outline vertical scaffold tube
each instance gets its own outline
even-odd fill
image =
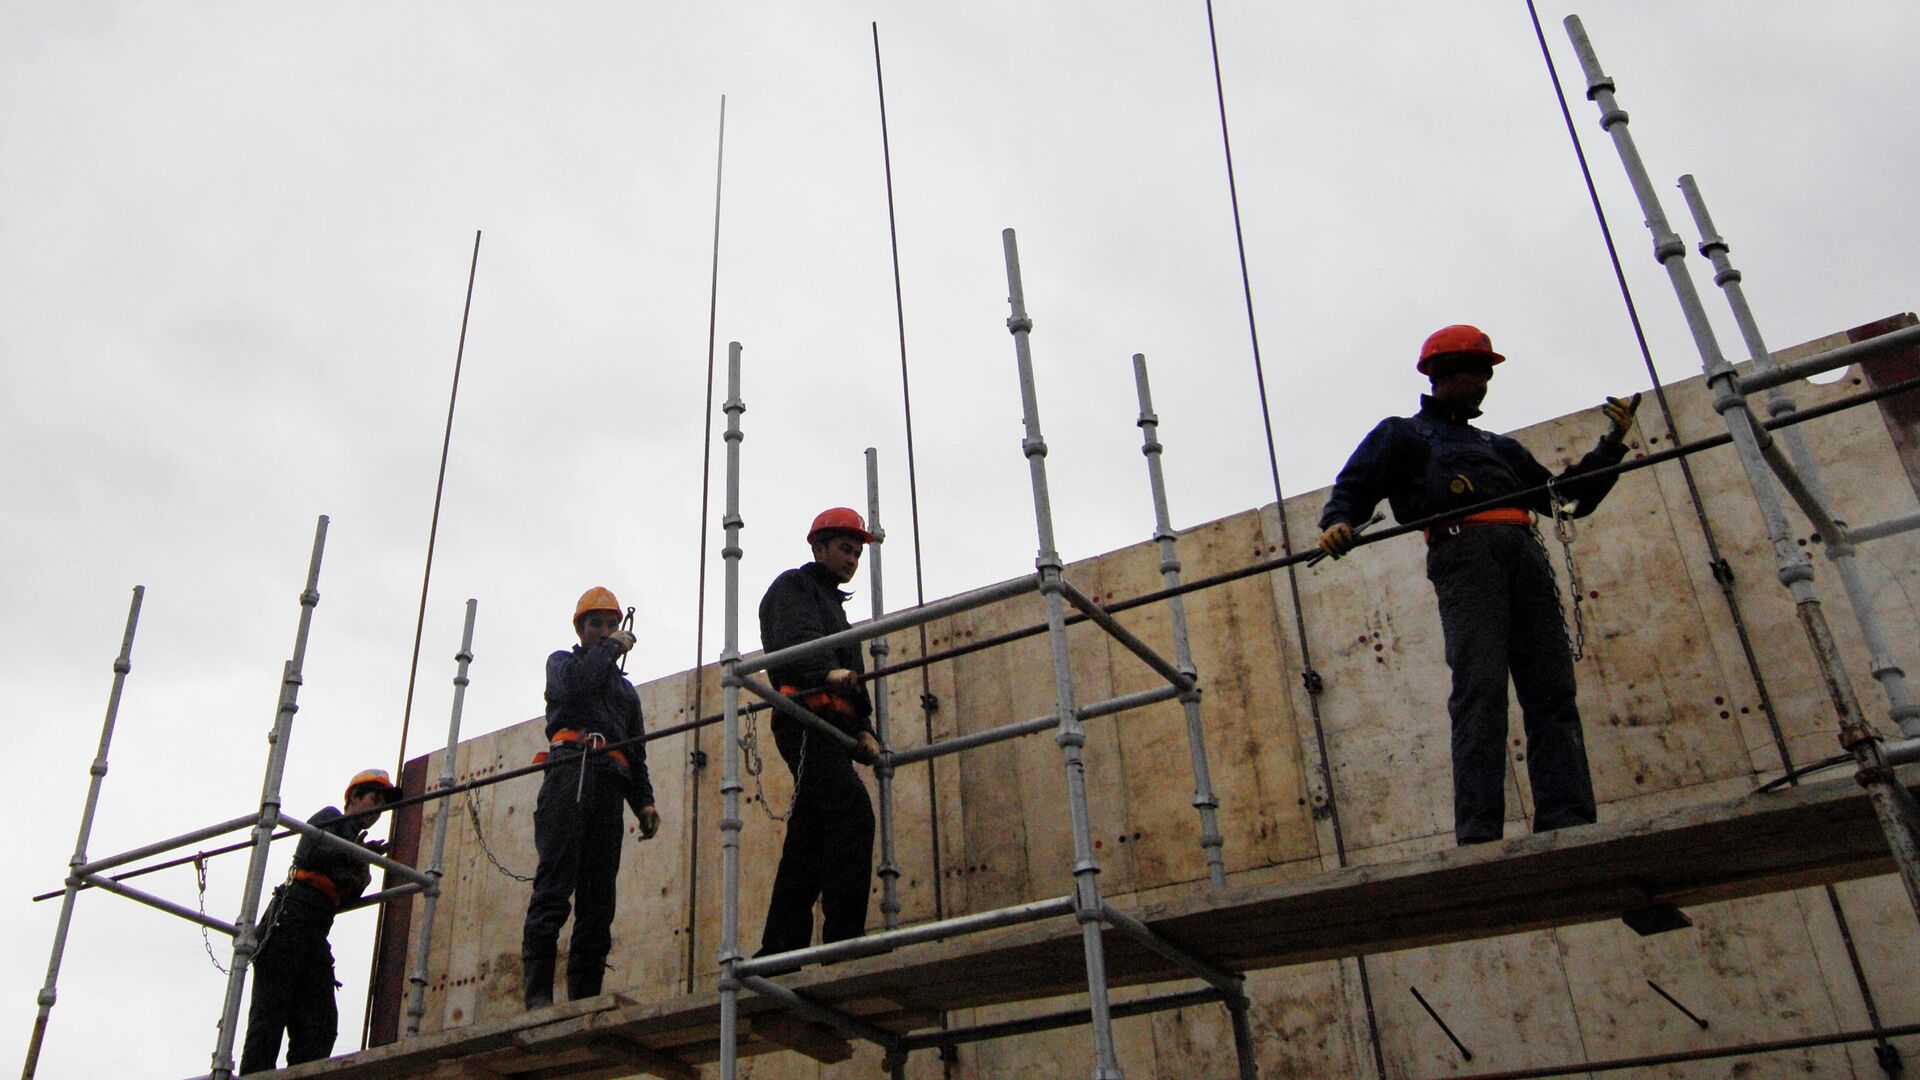
[[[741,985],[736,966],[741,958],[739,947],[739,850],[742,825],[740,795],[744,788],[740,773],[739,718],[739,564],[742,553],[740,542],[740,444],[744,437],[739,420],[746,407],[741,398],[741,344],[729,343],[728,396],[723,406],[728,418],[726,433],[726,494],[723,520],[724,616],[722,663],[723,764],[722,797],[723,904],[721,941],[718,953],[720,1007],[720,1060],[722,1080],[738,1080],[738,998]]]
[[[1856,758],[1858,782],[1867,790],[1914,911],[1920,916],[1920,810],[1886,763],[1879,740],[1861,714],[1853,684],[1840,661],[1814,585],[1812,564],[1793,542],[1773,475],[1763,456],[1758,427],[1740,390],[1735,370],[1722,353],[1685,262],[1685,245],[1671,228],[1629,131],[1627,113],[1617,105],[1614,82],[1604,73],[1578,16],[1569,16],[1563,21],[1588,83],[1587,96],[1599,109],[1601,126],[1610,135],[1644,214],[1656,259],[1666,271],[1702,361],[1715,409],[1723,417],[1774,547],[1779,579],[1789,590],[1840,726],[1840,743]]]
[[[406,1035],[418,1036],[425,1011],[425,996],[428,983],[427,964],[443,874],[444,850],[453,805],[450,799],[441,799],[427,872],[433,883],[424,891],[422,914],[417,933],[407,1009]],[[477,599],[467,601],[462,643],[456,657],[457,665],[447,741],[436,791],[446,792],[455,785],[457,756],[465,691],[469,684],[468,669],[473,658],[472,643],[477,611]]]
[[[1907,737],[1920,737],[1920,705],[1916,705],[1858,563],[1854,541],[1844,527],[1836,535],[1825,537],[1824,552],[1837,569],[1869,651],[1871,673],[1881,686],[1889,704],[1889,716]],[[1717,232],[1694,177],[1686,174],[1678,182],[1701,237],[1699,250],[1714,266],[1715,277],[1733,313],[1756,372],[1772,370],[1775,366],[1743,288],[1741,272],[1732,265],[1729,245]],[[1796,471],[1813,496],[1843,527],[1846,522],[1834,506],[1800,426],[1789,426],[1781,432]],[[1767,389],[1768,415],[1777,418],[1797,412],[1797,403],[1784,387]]]
[[[878,823],[881,854],[878,872],[882,885],[881,909],[885,929],[896,929],[901,908],[898,893],[898,880],[901,874],[896,852],[892,751],[888,695],[884,676],[872,680],[870,691],[876,735],[883,752],[874,769],[879,791]],[[876,540],[869,547],[869,574],[872,617],[877,618],[885,613],[883,593],[883,551],[885,532],[880,519],[879,489],[876,448],[865,449],[868,498],[868,528]],[[869,650],[876,670],[885,667],[890,650],[887,638],[882,635],[869,641]]]
[[[269,736],[269,754],[264,777],[259,818],[252,831],[251,850],[241,909],[235,921],[235,942],[209,1080],[231,1080],[234,1064],[232,1053],[247,970],[258,944],[255,921],[262,893],[270,842],[279,820],[281,788],[294,716],[298,708],[298,698],[313,612],[319,600],[317,586],[330,519],[322,514],[317,522],[305,587],[299,597],[301,608],[292,657],[286,664],[273,727]]]
[[[73,856],[70,860],[70,871],[86,865],[90,836],[104,779],[109,769],[108,756],[126,677],[131,668],[131,651],[144,595],[144,586],[135,586],[123,635],[122,647],[113,665],[114,676],[95,758],[90,767],[90,779]],[[50,955],[46,979],[37,997],[38,1009],[22,1073],[23,1080],[33,1080],[51,1009],[57,1000],[57,982],[77,894],[82,885],[81,879],[71,873],[67,879]]]
[[[1164,587],[1171,590],[1181,585],[1181,565],[1176,552],[1177,534],[1171,525],[1161,458],[1163,448],[1157,437],[1158,417],[1153,411],[1145,355],[1135,353],[1132,360],[1140,411],[1137,425],[1141,428],[1155,515],[1155,532]],[[1212,788],[1200,711],[1199,689],[1180,695],[1185,717],[1195,789],[1193,803],[1200,815],[1201,840],[1211,886],[1215,891],[1226,889],[1226,875],[1222,851],[1224,841],[1217,823],[1218,800]],[[1168,600],[1177,669],[1190,677],[1197,677],[1197,668],[1193,662],[1183,597],[1177,595]]]
[[[1008,278],[1010,315],[1006,323],[1014,340],[1024,419],[1023,451],[1029,463],[1038,541],[1039,590],[1044,598],[1054,677],[1058,727],[1056,741],[1062,749],[1073,839],[1076,912],[1083,939],[1095,1057],[1092,1080],[1120,1080],[1123,1076],[1114,1047],[1101,931],[1103,907],[1096,880],[1100,870],[1093,851],[1082,750],[1086,732],[1076,712],[1062,594],[1063,566],[1056,550],[1045,466],[1046,444],[1041,432],[1030,346],[1031,321],[1025,307],[1015,233],[1011,228],[1003,230],[1003,246]]]

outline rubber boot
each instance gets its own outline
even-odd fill
[[[569,1001],[577,1001],[597,996],[601,993],[606,967],[604,961],[589,963],[575,963],[570,960],[566,978]]]
[[[522,952],[523,972],[522,978],[525,1009],[530,1011],[552,1005],[554,976],[556,961],[556,943],[552,941],[524,943]]]

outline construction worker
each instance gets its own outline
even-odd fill
[[[881,752],[869,722],[872,706],[861,680],[864,669],[859,643],[852,642],[769,669],[769,676],[782,692],[859,742],[853,756],[839,743],[776,711],[771,724],[778,750],[795,779],[795,796],[763,931],[760,956],[807,947],[812,939],[814,904],[818,902],[823,913],[822,942],[859,937],[864,933],[871,885],[875,819],[866,787],[851,765],[854,759],[871,766]],[[875,540],[856,511],[838,506],[816,515],[806,536],[814,560],[778,575],[759,604],[761,641],[769,653],[849,629],[843,606],[850,595],[840,589],[855,575],[866,544]]]
[[[336,1040],[338,1024],[333,957],[328,939],[335,913],[362,896],[372,878],[368,864],[349,853],[304,835],[296,848],[289,882],[277,889],[259,923],[260,940],[253,961],[254,983],[239,1072],[243,1074],[275,1070],[284,1032],[288,1040],[287,1065],[328,1058]],[[387,849],[383,841],[365,842],[365,832],[385,809],[403,796],[384,769],[367,769],[353,776],[344,792],[343,809],[327,806],[308,818],[309,825],[382,854]]]
[[[1551,564],[1533,524],[1533,514],[1553,512],[1547,492],[1536,491],[1427,528],[1427,575],[1436,593],[1452,680],[1450,699],[1456,840],[1462,845],[1496,840],[1502,837],[1509,675],[1522,710],[1527,746],[1525,758],[1535,806],[1535,832],[1595,822],[1596,808],[1576,699],[1575,673]],[[1578,477],[1621,461],[1639,399],[1608,398],[1603,410],[1610,427],[1588,454],[1555,479],[1518,441],[1472,427],[1495,365],[1504,362],[1485,333],[1469,325],[1450,325],[1426,338],[1416,367],[1433,385],[1415,416],[1386,418],[1367,435],[1340,473],[1320,519],[1320,549],[1337,560],[1355,545],[1354,524],[1366,521],[1383,496],[1403,524],[1558,480],[1553,489],[1572,518],[1591,514],[1613,485],[1615,476]]]
[[[525,1007],[532,1009],[552,1004],[558,935],[575,903],[566,988],[571,1001],[599,995],[609,955],[624,824],[622,803],[634,810],[642,841],[655,837],[660,825],[642,743],[590,754],[644,733],[640,697],[617,665],[635,643],[634,634],[622,628],[623,615],[616,597],[603,587],[586,590],[577,603],[573,623],[580,644],[548,656],[545,681],[547,749],[534,759],[547,762],[533,820],[538,862],[523,931],[523,987]]]

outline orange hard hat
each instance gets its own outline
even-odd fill
[[[390,775],[386,770],[376,768],[363,770],[352,777],[345,789],[344,800],[350,802],[356,789],[372,786],[379,788],[385,801],[389,803],[397,801],[405,796],[403,791],[392,782]]]
[[[877,537],[867,531],[863,517],[853,509],[845,507],[835,507],[823,511],[814,518],[807,534],[808,544],[813,543],[824,532],[844,532],[857,535],[863,543],[874,543]]]
[[[610,611],[618,613],[622,610],[618,600],[611,591],[603,587],[595,586],[582,594],[576,605],[573,622],[577,632],[584,615],[594,611]]]
[[[1500,364],[1505,358],[1492,349],[1489,336],[1476,327],[1464,324],[1455,324],[1444,327],[1427,337],[1421,349],[1417,369],[1423,375],[1436,374],[1431,369],[1433,360],[1451,356],[1474,357],[1489,365]]]

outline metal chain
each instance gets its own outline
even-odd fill
[[[479,813],[472,786],[465,790],[466,805],[475,836],[485,857],[499,872],[516,881],[526,883],[535,880],[532,876],[519,874],[503,865],[488,846],[482,827]]]
[[[197,880],[199,914],[206,915],[205,901],[207,882],[206,858],[204,852],[196,852],[194,863]],[[229,975],[228,969],[221,965],[211,944],[208,928],[202,924],[201,931],[204,945],[210,962],[221,975]]]
[[[1553,532],[1562,549],[1569,584],[1573,625],[1571,636],[1571,657],[1576,663],[1584,657],[1585,633],[1583,610],[1583,590],[1573,557],[1572,544],[1575,538],[1575,528],[1572,518],[1567,515],[1559,494],[1554,487],[1554,481],[1550,479],[1547,485],[1549,500],[1553,521]],[[1564,632],[1567,626],[1563,611],[1562,623]]]
[[[803,729],[799,759],[794,769],[794,780],[793,791],[786,810],[778,815],[771,810],[761,777],[764,767],[764,762],[759,751],[757,735],[757,718],[755,714],[747,713],[747,731],[736,739],[745,757],[744,765],[748,774],[754,778],[759,805],[771,821],[785,823],[791,818],[797,805],[797,799],[801,778],[804,774],[810,732]]]

